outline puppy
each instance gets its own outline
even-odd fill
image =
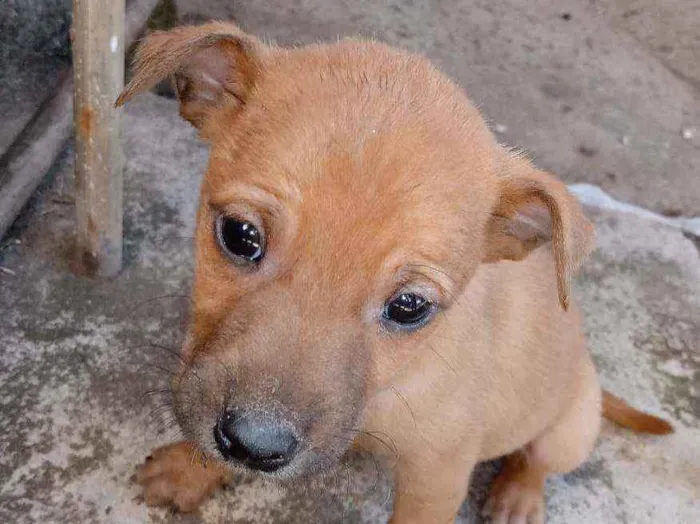
[[[508,454],[505,467],[495,481],[485,511],[498,522],[543,522],[543,486],[546,475],[570,471],[586,460],[598,435],[601,417],[601,390],[582,336],[580,313],[570,299],[570,281],[593,246],[593,228],[563,184],[499,145],[463,91],[422,58],[375,42],[353,40],[288,49],[267,45],[227,23],[215,23],[150,34],[138,48],[133,79],[117,101],[118,106],[168,76],[174,81],[182,116],[194,125],[210,146],[210,161],[202,183],[196,235],[196,259],[191,323],[182,352],[184,365],[172,384],[176,417],[188,441],[158,449],[137,473],[148,504],[173,504],[185,512],[194,508],[237,468],[284,482],[333,468],[353,440],[387,460],[395,479],[393,523],[433,523],[453,521],[466,495],[471,471],[478,462]],[[636,411],[605,393],[602,414],[637,431],[662,434],[672,430],[666,422]],[[192,446],[209,459],[209,464],[192,464]]]

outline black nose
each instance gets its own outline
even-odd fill
[[[238,461],[253,469],[269,472],[274,471],[289,463],[298,445],[298,441],[293,432],[287,425],[276,421],[250,415],[239,416],[231,411],[227,411],[219,419],[214,429],[214,437],[218,447],[224,458]]]

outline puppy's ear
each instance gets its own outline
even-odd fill
[[[500,193],[487,226],[484,262],[495,262],[501,260],[522,260],[533,250],[541,245],[551,241],[554,254],[559,301],[564,309],[568,309],[571,279],[593,247],[594,233],[592,224],[586,219],[578,202],[560,181],[548,174],[534,169],[524,160],[518,159],[519,166],[499,180],[500,184]]]
[[[244,33],[234,25],[216,22],[200,26],[182,26],[166,32],[151,32],[138,46],[135,56],[133,77],[114,104],[120,106],[137,94],[149,89],[165,77],[172,79],[180,105],[180,114],[200,130],[214,111],[226,107],[238,107],[244,104],[253,86],[260,69],[260,59],[266,47],[255,38]]]

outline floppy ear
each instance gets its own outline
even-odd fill
[[[567,190],[565,185],[549,174],[536,170],[528,164],[500,179],[500,194],[487,226],[484,262],[495,262],[501,260],[522,260],[537,247],[551,241],[554,254],[559,301],[564,309],[568,309],[571,279],[593,247],[594,233],[592,224],[586,219],[578,202]]]
[[[216,22],[200,26],[182,26],[166,32],[152,32],[140,43],[136,51],[134,62],[134,76],[114,104],[120,106],[137,94],[149,89],[165,77],[171,77],[180,105],[180,114],[200,130],[214,111],[226,107],[238,107],[244,104],[253,86],[260,67],[259,62],[265,47],[261,42],[231,24]]]

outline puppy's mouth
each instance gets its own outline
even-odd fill
[[[363,396],[349,394],[335,382],[333,387],[323,391],[307,391],[294,375],[289,377],[239,365],[222,365],[219,357],[209,357],[202,353],[202,357],[186,364],[171,384],[174,414],[186,440],[194,442],[205,457],[224,463],[232,470],[282,482],[324,474],[336,468],[352,444],[354,433],[349,428],[359,427],[363,404]]]
[[[349,438],[340,438],[341,431],[333,432],[334,423],[329,424],[320,417],[313,424],[307,425],[295,423],[277,413],[263,412],[253,412],[249,410],[222,409],[220,403],[216,408],[187,402],[186,406],[176,401],[175,406],[176,417],[186,439],[194,442],[205,457],[224,463],[233,471],[284,483],[327,473],[337,467],[353,441]],[[354,421],[348,421],[349,428]]]

